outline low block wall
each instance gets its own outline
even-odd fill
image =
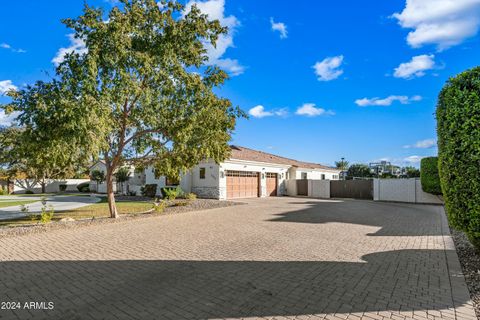
[[[91,181],[88,179],[64,179],[60,180],[55,180],[49,181],[46,185],[46,192],[49,193],[60,192],[60,185],[67,185],[66,191],[78,192],[77,186],[81,183],[87,182]],[[30,180],[19,180],[14,182],[14,193],[25,193],[27,189],[36,193],[41,193],[42,189],[40,184]]]
[[[401,202],[414,203],[437,204],[443,204],[442,200],[438,196],[427,193],[422,190],[420,180],[415,178],[410,179],[374,179],[374,201],[388,201]]]
[[[330,180],[308,180],[308,195],[309,197],[318,198],[330,198]]]

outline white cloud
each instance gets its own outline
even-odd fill
[[[394,71],[394,77],[400,78],[409,79],[416,77],[421,77],[425,75],[425,71],[430,70],[435,68],[434,55],[420,55],[418,56],[414,56],[409,62],[401,63]]]
[[[10,45],[6,43],[0,43],[0,48],[5,49],[7,49],[13,52],[18,53],[25,53],[26,51],[26,50],[18,48],[14,48]]]
[[[326,110],[322,108],[316,107],[316,105],[312,103],[305,103],[297,109],[296,114],[299,115],[312,117],[324,115],[332,115],[336,114],[334,112],[330,110]]]
[[[0,126],[10,126],[14,120],[20,113],[18,112],[13,112],[8,115],[7,116],[3,110],[0,110]]]
[[[248,113],[252,116],[256,118],[260,118],[272,116],[285,116],[288,114],[288,110],[285,108],[275,110],[267,111],[265,110],[264,106],[260,105],[257,105],[249,110]]]
[[[216,42],[216,46],[215,47],[210,44],[206,43],[207,55],[209,59],[208,64],[213,65],[217,65],[227,71],[233,76],[239,75],[243,73],[245,68],[239,64],[237,60],[222,58],[229,47],[234,47],[233,36],[236,31],[236,29],[240,24],[239,20],[234,15],[225,16],[225,0],[216,0],[200,1],[190,0],[186,5],[184,11],[184,16],[190,12],[192,6],[195,5],[202,13],[207,14],[210,20],[218,20],[222,26],[228,27],[228,33],[220,35]]]
[[[287,26],[284,23],[280,22],[274,22],[273,18],[270,18],[271,27],[272,31],[278,31],[280,34],[280,38],[283,39],[287,38],[288,36]]]
[[[328,81],[333,80],[339,77],[344,72],[340,68],[343,61],[343,55],[338,56],[330,57],[325,58],[322,62],[316,62],[313,67],[317,76],[319,81]]]
[[[75,52],[79,54],[84,54],[88,52],[88,50],[85,46],[85,43],[83,39],[79,39],[74,37],[74,34],[69,34],[67,35],[70,41],[70,46],[65,48],[60,48],[57,52],[55,56],[52,60],[53,63],[57,66],[64,61],[65,55],[69,53]]]
[[[18,88],[14,85],[13,84],[11,80],[2,80],[4,81],[0,81],[0,95],[2,95],[6,94],[9,90],[17,90]]]
[[[403,28],[414,29],[407,35],[407,41],[410,46],[416,48],[428,44],[433,44],[437,46],[438,50],[443,50],[458,44],[471,37],[477,34],[480,24],[480,0],[406,0],[406,5],[402,12],[393,14]]]
[[[411,97],[405,96],[390,95],[386,98],[382,99],[378,97],[357,99],[355,102],[357,105],[362,107],[369,106],[390,106],[393,102],[397,101],[401,103],[402,104],[408,104],[413,101],[419,101],[423,98],[422,97],[417,95]]]
[[[421,140],[412,145],[405,145],[403,148],[409,149],[410,148],[427,149],[432,148],[436,146],[436,140],[434,139],[424,139],[426,140]]]
[[[413,155],[408,157],[407,157],[402,160],[405,162],[411,164],[416,164],[420,162],[422,158],[425,158],[422,156]]]

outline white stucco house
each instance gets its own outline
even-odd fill
[[[203,161],[187,172],[181,175],[180,181],[170,181],[167,177],[156,175],[153,167],[148,167],[140,172],[131,167],[131,178],[124,188],[124,192],[136,192],[140,195],[140,188],[147,184],[157,184],[157,195],[161,195],[161,188],[178,185],[186,192],[192,192],[203,198],[210,198],[223,200],[240,198],[296,195],[296,181],[309,179],[322,180],[339,180],[340,170],[335,168],[313,163],[299,161],[239,146],[231,146],[231,154],[229,159],[219,164],[212,161]],[[90,170],[106,170],[103,161],[99,161],[92,166]],[[100,184],[97,192],[105,192],[106,188],[105,184]],[[96,182],[91,181],[91,190],[96,190]]]

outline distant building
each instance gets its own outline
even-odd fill
[[[371,173],[377,176],[380,176],[384,174],[390,174],[398,177],[403,175],[405,174],[404,170],[400,167],[395,165],[392,165],[391,162],[386,161],[383,161],[379,162],[375,162],[369,163],[369,166]]]

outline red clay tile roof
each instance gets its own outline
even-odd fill
[[[326,166],[319,164],[299,161],[275,155],[264,152],[243,147],[231,145],[231,154],[230,158],[240,160],[261,162],[278,164],[289,165],[301,168],[314,169],[320,169],[341,171],[335,168]]]

